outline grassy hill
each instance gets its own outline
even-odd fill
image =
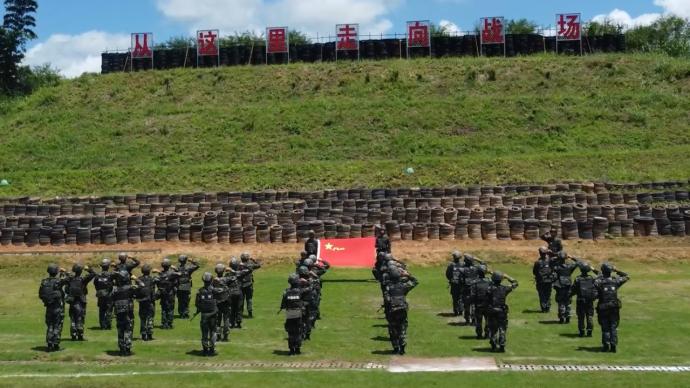
[[[638,180],[688,177],[690,145],[690,62],[652,55],[598,55],[581,58],[545,56],[504,59],[467,58],[207,69],[199,70],[184,69],[131,74],[89,75],[40,90],[29,97],[0,103],[0,177],[10,180],[11,186],[0,189],[0,195],[30,195],[281,188],[300,189],[359,186],[439,185],[569,179]],[[416,173],[407,177],[402,170],[411,165]]]

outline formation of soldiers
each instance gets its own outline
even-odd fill
[[[329,262],[317,258],[318,250],[318,242],[313,231],[309,231],[309,239],[305,242],[304,249],[300,254],[300,258],[295,263],[296,267],[295,272],[288,276],[289,287],[283,292],[279,312],[285,311],[285,319],[284,328],[288,336],[289,355],[300,355],[303,341],[311,339],[311,334],[316,325],[316,321],[321,319],[320,309],[323,284],[321,279],[331,267]]]
[[[540,237],[547,243],[546,247],[539,248],[539,257],[533,267],[533,274],[542,313],[549,313],[551,303],[551,289],[555,290],[555,299],[558,305],[558,318],[560,324],[569,324],[571,316],[571,303],[574,295],[576,299],[576,311],[579,337],[591,337],[593,330],[593,316],[596,309],[598,321],[601,327],[602,352],[617,352],[618,341],[617,328],[619,323],[622,304],[618,296],[618,289],[629,280],[629,276],[608,263],[601,264],[600,271],[593,269],[590,264],[579,258],[568,255],[563,249],[563,245],[560,239],[547,233]],[[580,273],[573,282],[572,274],[576,269],[580,269]]]
[[[445,276],[449,283],[454,316],[463,316],[466,326],[474,326],[477,339],[489,339],[490,344],[493,351],[504,352],[506,344],[506,335],[508,324],[508,311],[507,298],[508,294],[518,287],[518,281],[499,271],[490,271],[485,262],[469,254],[454,251],[451,255],[453,261],[447,266]],[[503,284],[504,279],[508,281],[509,285]]]
[[[192,275],[201,266],[184,255],[179,255],[179,266],[173,266],[167,257],[162,261],[160,270],[144,265],[138,278],[131,273],[142,263],[122,252],[115,263],[103,258],[100,273],[88,266],[75,264],[70,273],[54,264],[47,266],[48,277],[41,281],[39,296],[45,306],[46,340],[48,352],[59,350],[64,315],[65,303],[69,304],[70,334],[73,341],[84,341],[84,320],[86,315],[88,284],[93,280],[98,302],[100,329],[110,330],[115,315],[120,355],[131,355],[134,321],[134,300],[139,303],[140,334],[143,341],[152,341],[157,300],[161,306],[161,329],[173,329],[175,302],[177,301],[179,318],[189,318],[189,304],[191,299]],[[571,300],[575,296],[579,337],[592,337],[595,309],[602,333],[602,351],[616,353],[618,344],[617,329],[622,305],[617,290],[629,280],[629,276],[608,263],[603,263],[599,272],[582,259],[567,255],[559,238],[546,234],[541,237],[548,246],[539,248],[539,257],[532,267],[541,313],[550,313],[552,289],[555,291],[559,323],[568,325],[571,315]],[[477,339],[488,339],[493,351],[505,352],[509,310],[506,297],[519,286],[517,281],[504,273],[490,270],[485,262],[469,254],[454,251],[445,272],[451,295],[453,315],[463,317],[465,325],[473,326]],[[194,318],[199,314],[203,355],[216,355],[216,341],[229,342],[230,329],[241,328],[245,305],[249,319],[253,316],[253,273],[262,266],[246,252],[239,259],[232,257],[228,264],[219,263],[214,267],[215,276],[208,271],[201,276],[203,285],[196,293]],[[330,264],[318,258],[318,243],[312,231],[297,262],[295,272],[288,276],[289,287],[283,293],[279,312],[285,311],[285,325],[290,355],[301,354],[302,341],[309,340],[319,318],[323,284],[321,279],[330,268]],[[372,273],[380,285],[390,341],[395,354],[405,355],[407,344],[408,310],[407,294],[420,283],[409,271],[406,265],[392,255],[390,241],[382,229],[376,239],[376,260]],[[572,281],[572,274],[578,268],[581,274]]]
[[[98,305],[100,330],[111,330],[113,317],[115,317],[120,355],[126,356],[131,354],[134,325],[134,301],[139,303],[140,335],[142,341],[152,341],[156,306],[156,300],[161,302],[161,329],[173,329],[175,303],[178,302],[178,316],[183,319],[188,318],[192,286],[192,274],[199,269],[199,263],[183,254],[178,257],[179,266],[173,266],[169,258],[163,258],[160,270],[154,269],[148,264],[143,265],[139,278],[131,273],[142,263],[137,259],[122,252],[114,264],[108,259],[102,259],[100,273],[89,267],[75,264],[70,273],[54,264],[48,266],[48,277],[42,280],[39,289],[39,296],[47,310],[45,320],[47,327],[46,335],[47,351],[52,352],[60,349],[60,336],[64,319],[65,303],[69,304],[70,332],[72,341],[84,341],[84,322],[86,311],[88,284],[93,280]],[[216,278],[206,272],[202,277],[204,285],[197,293],[195,304],[197,314],[201,314],[202,347],[204,355],[214,355],[216,336],[220,332],[220,341],[228,341],[229,328],[241,328],[243,305],[247,306],[248,316],[252,318],[253,274],[262,265],[244,252],[239,260],[232,258],[227,270],[222,262],[216,265]],[[214,303],[209,303],[209,290]]]

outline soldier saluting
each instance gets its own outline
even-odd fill
[[[506,343],[506,335],[508,323],[508,313],[509,309],[506,301],[508,294],[518,287],[517,281],[496,270],[492,275],[492,285],[488,288],[487,293],[489,301],[488,312],[488,325],[491,349],[494,351],[504,352]],[[510,286],[501,284],[504,278],[510,282]]]
[[[389,278],[389,283],[386,288],[386,295],[389,305],[388,322],[390,338],[394,353],[404,355],[406,350],[406,335],[408,324],[407,312],[409,307],[405,296],[414,288],[418,285],[418,280],[404,270],[394,266],[388,270]]]
[[[622,304],[618,296],[618,289],[630,279],[627,273],[617,270],[612,264],[604,263],[601,267],[601,277],[597,278],[595,282],[595,287],[597,291],[598,300],[597,309],[598,319],[602,332],[602,351],[616,353],[618,341],[617,329],[620,319],[620,311]],[[613,272],[618,275],[616,277],[612,276]]]
[[[115,273],[110,271],[111,262],[108,258],[104,258],[101,263],[101,270],[94,279],[94,284],[96,291],[97,303],[99,311],[99,325],[101,330],[110,330],[112,326],[112,320],[113,306],[110,294],[114,285],[113,274]]]
[[[462,254],[456,250],[452,252],[452,262],[447,265],[445,275],[449,283],[450,292],[452,300],[453,313],[456,316],[462,315],[464,306],[462,302],[462,279],[463,265],[460,261]]]
[[[533,270],[533,274],[540,304],[541,312],[546,313],[550,311],[551,303],[551,295],[554,278],[554,273],[548,254],[548,249],[544,247],[539,247],[539,259],[534,263]]]
[[[303,310],[302,292],[300,288],[300,279],[298,275],[294,273],[289,276],[288,281],[290,287],[285,290],[283,294],[280,309],[285,311],[286,317],[284,327],[288,335],[289,355],[301,354],[302,336],[303,321],[302,323]]]
[[[70,305],[69,312],[71,324],[70,327],[70,334],[73,341],[77,340],[84,341],[84,324],[86,313],[87,297],[87,285],[97,275],[89,266],[83,267],[78,263],[73,265],[72,272],[66,277],[67,284],[65,288],[66,292],[66,302]],[[82,276],[83,269],[87,269],[88,275]]]
[[[191,264],[188,264],[188,255],[181,255],[178,257],[179,267],[176,269],[179,274],[177,291],[178,305],[178,311],[180,318],[189,318],[189,304],[191,296],[192,282],[192,275],[199,267],[198,263],[193,259],[191,260]]]
[[[42,280],[39,289],[38,295],[45,307],[45,323],[47,327],[46,334],[47,351],[52,352],[60,350],[59,346],[64,316],[64,297],[63,288],[67,283],[65,276],[65,270],[57,266],[57,264],[50,264],[47,268],[48,277]]]

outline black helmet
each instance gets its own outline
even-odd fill
[[[307,275],[309,271],[307,267],[303,265],[298,268],[298,274],[301,275]]]
[[[464,261],[465,265],[470,266],[473,264],[473,256],[466,254],[464,256]]]
[[[249,260],[251,256],[250,255],[248,252],[242,252],[240,256],[240,260],[243,262],[245,262]]]
[[[540,247],[538,251],[540,256],[541,257],[543,258],[547,256],[548,252],[548,248],[544,247]]]
[[[299,285],[299,276],[295,273],[291,273],[288,278],[288,282],[291,286],[295,287],[295,286]]]
[[[188,259],[188,256],[183,254],[181,255],[179,255],[178,260],[181,264],[185,264]]]
[[[82,273],[83,267],[81,264],[77,263],[75,263],[72,268],[72,272],[76,274],[76,275],[80,275]]]
[[[390,261],[394,260],[394,258],[392,254],[388,253],[385,255],[385,259],[386,261]]]
[[[401,276],[400,270],[396,267],[391,267],[388,272],[389,274],[389,279],[392,281],[396,281],[400,280]]]
[[[123,285],[128,283],[130,279],[130,275],[126,270],[122,270],[117,273],[118,274],[117,278],[119,282],[119,284]]]
[[[211,273],[207,272],[205,272],[202,276],[202,281],[206,284],[210,283],[212,281],[213,277]]]
[[[102,269],[106,269],[111,266],[111,262],[109,258],[104,258],[101,263],[101,267]]]
[[[170,262],[169,258],[164,258],[161,264],[162,268],[166,269],[170,267],[171,266],[171,262]]]
[[[460,251],[456,250],[455,250],[451,253],[452,257],[452,258],[455,263],[459,263],[461,256],[462,258],[462,254]]]
[[[601,272],[603,276],[608,277],[610,276],[613,271],[614,267],[609,263],[603,263],[601,266]]]
[[[58,274],[59,270],[58,264],[52,263],[50,264],[49,264],[47,268],[47,272],[50,276],[54,276]]]
[[[585,275],[591,271],[591,268],[589,264],[585,262],[581,262],[580,264],[579,262],[579,266],[582,274]]]
[[[568,254],[564,251],[562,251],[558,253],[558,259],[562,261],[564,261],[568,258]]]
[[[219,276],[223,274],[226,268],[224,264],[222,263],[217,263],[214,269],[217,275],[219,275]]]
[[[485,275],[487,271],[487,269],[486,265],[482,264],[478,266],[477,267],[477,271],[480,278],[483,278]]]
[[[239,268],[239,261],[236,257],[232,257],[230,261],[230,265],[231,269],[236,270]]]
[[[307,267],[307,268],[311,267],[314,263],[314,261],[311,257],[305,260],[304,259],[303,265]]]
[[[495,271],[492,275],[492,277],[491,279],[494,284],[500,284],[504,277],[504,275],[503,273],[499,271]]]
[[[118,259],[122,262],[126,261],[128,256],[127,255],[127,254],[123,252],[119,252],[121,253],[118,253]]]
[[[312,230],[311,229],[308,233],[308,237],[310,238],[314,238],[315,236],[315,232]]]
[[[146,263],[148,264],[144,264],[141,270],[144,275],[149,275],[152,269],[150,264]]]

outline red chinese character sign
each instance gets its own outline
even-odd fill
[[[153,58],[153,33],[131,33],[131,45],[130,49],[132,59],[149,58]]]
[[[288,27],[268,27],[266,30],[266,64],[268,64],[270,54],[286,54],[288,63],[290,62],[289,53],[289,42]]]
[[[428,54],[431,55],[431,44],[430,21],[407,21],[407,57],[410,58],[411,53],[411,49],[416,49],[421,48],[428,49]]]
[[[582,55],[582,51],[581,22],[581,14],[577,13],[571,13],[567,14],[556,14],[556,51],[558,54],[559,42],[568,42],[575,41],[579,42],[579,54]]]
[[[197,57],[197,67],[198,67],[200,58],[206,56],[218,56],[218,65],[220,65],[220,53],[219,30],[199,30],[196,35]]]
[[[359,24],[340,24],[336,26],[336,61],[338,57],[338,51],[357,51],[357,55],[359,59]]]
[[[505,25],[503,17],[488,17],[484,18],[481,18],[480,25],[480,38],[481,46],[487,45],[502,44],[504,49],[504,57],[505,55]]]
[[[557,40],[564,41],[581,40],[581,14],[558,14],[556,22],[557,28]]]

